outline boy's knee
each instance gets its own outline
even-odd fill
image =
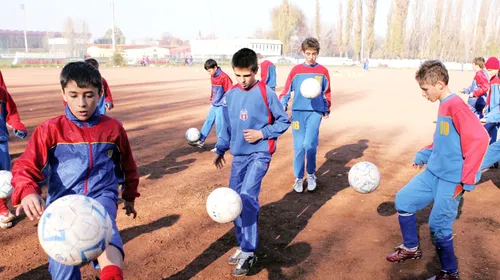
[[[411,213],[415,211],[411,211],[408,206],[406,194],[405,196],[404,193],[400,191],[399,190],[396,194],[395,201],[395,207],[398,212],[407,213]]]
[[[316,152],[316,147],[318,147],[311,142],[304,142],[303,145],[304,150],[308,153],[312,152]]]

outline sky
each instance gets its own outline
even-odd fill
[[[115,26],[120,28],[127,39],[139,39],[147,37],[159,38],[162,33],[167,32],[184,40],[196,38],[200,30],[203,36],[213,33],[220,39],[245,38],[252,35],[257,28],[270,29],[271,25],[270,11],[281,4],[283,0],[133,0],[115,0]],[[77,21],[85,20],[94,39],[102,37],[107,29],[112,27],[112,15],[111,0],[87,0],[83,1],[57,0],[4,0],[2,4],[2,14],[0,18],[0,29],[24,30],[24,17],[21,3],[25,6],[27,29],[35,31],[62,31],[65,18],[69,17]],[[320,0],[320,15],[323,28],[333,27],[337,23],[338,5],[339,0]],[[375,22],[375,33],[385,37],[387,14],[390,8],[391,0],[379,0]],[[315,13],[315,0],[289,0],[289,2],[301,7],[311,27]]]

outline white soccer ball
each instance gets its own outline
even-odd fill
[[[38,235],[39,241],[43,249],[50,257],[58,262],[66,265],[75,266],[95,260],[108,247],[112,234],[112,222],[110,217],[104,207],[97,201],[89,197],[81,195],[68,195],[60,198],[55,201],[48,206],[41,217],[38,226]]]
[[[189,128],[186,132],[186,137],[188,141],[193,142],[198,141],[200,138],[200,131],[196,128]]]
[[[10,196],[13,190],[13,186],[11,184],[12,177],[12,173],[10,171],[2,170],[0,172],[0,198],[6,198]]]
[[[319,96],[322,90],[322,87],[320,83],[317,79],[313,78],[307,78],[301,83],[300,87],[300,91],[302,95],[306,98],[311,99],[315,98]]]
[[[380,179],[381,175],[377,167],[373,163],[367,162],[359,162],[352,167],[349,171],[348,176],[348,180],[351,187],[355,190],[360,193],[368,193],[372,192],[377,189],[380,183]]]
[[[228,223],[234,221],[241,214],[242,210],[242,200],[239,194],[235,191],[227,187],[223,187],[215,189],[211,192],[207,199],[206,206],[207,212],[210,217],[215,221],[219,223]]]

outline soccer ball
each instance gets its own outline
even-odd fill
[[[38,235],[39,241],[43,249],[50,257],[58,262],[66,265],[75,266],[95,260],[108,247],[112,234],[112,221],[102,204],[92,198],[81,195],[67,195],[58,199],[48,206],[41,217],[38,226]]]
[[[315,98],[321,94],[322,89],[321,85],[317,79],[313,78],[307,78],[301,83],[300,90],[301,94],[306,98],[311,99]]]
[[[200,131],[196,128],[189,128],[186,132],[186,137],[189,142],[194,142],[199,140],[200,138]]]
[[[207,199],[206,206],[207,212],[210,217],[215,221],[219,223],[228,223],[233,221],[241,214],[242,208],[242,201],[240,195],[235,191],[227,187],[223,187],[215,189],[211,192]]]
[[[10,171],[2,170],[0,172],[0,198],[6,198],[10,196],[13,190],[13,188],[11,184],[12,177],[12,173]]]
[[[360,193],[368,193],[372,192],[377,189],[380,183],[380,173],[377,167],[373,163],[367,162],[359,162],[352,167],[349,171],[348,176],[348,180],[351,187],[355,190]]]

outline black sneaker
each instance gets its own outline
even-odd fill
[[[457,272],[453,274],[445,271],[440,271],[440,273],[439,274],[428,279],[429,280],[456,280],[460,279],[459,273]]]
[[[238,262],[233,272],[233,276],[244,276],[248,274],[250,270],[256,263],[257,259],[255,255],[251,256],[246,257],[248,258],[242,258],[238,259]]]

